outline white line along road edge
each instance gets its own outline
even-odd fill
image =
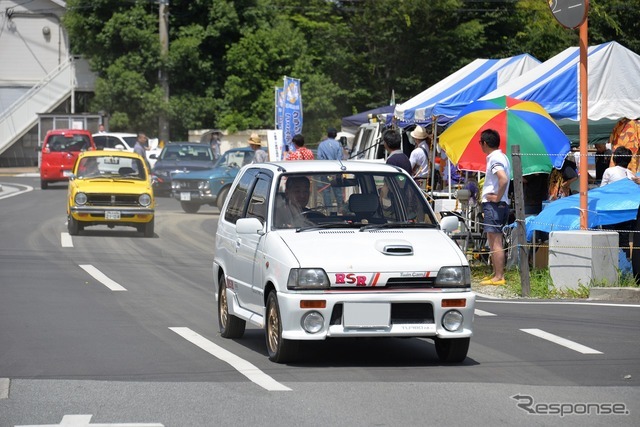
[[[291,391],[291,389],[276,381],[249,362],[226,350],[188,328],[184,327],[170,327],[169,329],[173,331],[187,340],[214,356],[230,365],[243,375],[256,384],[269,391]]]
[[[114,291],[126,291],[128,290],[116,282],[109,278],[103,273],[93,266],[88,264],[86,265],[78,265],[95,279],[100,282],[111,290]]]
[[[583,354],[602,354],[602,352],[596,350],[574,342],[566,339],[538,329],[520,329],[522,331],[557,344],[568,348]]]

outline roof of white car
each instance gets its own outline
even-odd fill
[[[117,132],[105,132],[103,133],[95,133],[91,136],[110,136],[129,137],[137,137],[137,134],[133,133]]]
[[[283,172],[294,173],[299,173],[326,172],[330,173],[351,172],[383,172],[390,173],[402,171],[402,169],[394,166],[388,165],[382,162],[360,161],[347,161],[315,160],[309,160],[307,161],[287,161],[263,163],[253,164],[252,167],[264,167],[272,169],[275,171],[282,168]]]

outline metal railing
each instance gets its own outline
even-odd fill
[[[74,72],[72,60],[68,60],[60,64],[45,77],[4,111],[0,113],[0,154],[32,128],[38,122],[38,113],[46,113],[58,105],[71,94],[73,88]]]

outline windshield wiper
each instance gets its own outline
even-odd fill
[[[390,222],[382,224],[372,224],[366,225],[361,227],[359,231],[363,231],[379,229],[392,228],[437,228],[436,224],[423,223],[407,222]]]
[[[307,230],[322,229],[345,228],[357,228],[362,226],[362,223],[346,222],[340,222],[338,223],[330,223],[316,224],[297,228],[295,232],[309,231]]]

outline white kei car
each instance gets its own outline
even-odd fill
[[[219,329],[224,338],[241,338],[247,322],[265,329],[268,356],[273,362],[284,363],[296,359],[300,341],[361,337],[424,337],[433,339],[439,360],[449,363],[460,363],[466,358],[472,333],[475,296],[471,289],[470,269],[466,257],[446,233],[458,227],[457,217],[444,217],[440,225],[423,194],[404,170],[385,164],[359,161],[291,161],[246,165],[237,175],[220,214],[215,241],[213,276],[218,306]]]

